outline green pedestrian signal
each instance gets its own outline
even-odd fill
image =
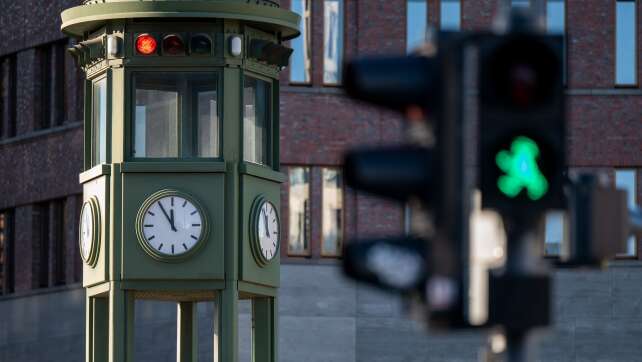
[[[525,136],[518,136],[511,142],[510,151],[502,150],[497,153],[495,160],[497,165],[505,174],[500,176],[497,182],[498,189],[505,195],[511,198],[515,198],[523,189],[527,189],[527,194],[530,199],[534,201],[539,200],[547,193],[549,186],[546,178],[541,171],[537,163],[540,153],[537,143]]]

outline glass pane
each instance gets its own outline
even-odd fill
[[[341,80],[341,73],[343,50],[343,0],[324,0],[324,76],[323,81],[327,84],[338,84]]]
[[[545,235],[545,247],[544,254],[547,256],[557,256],[561,255],[561,248],[563,244],[565,232],[564,229],[564,212],[549,212],[546,214]]]
[[[546,12],[547,12],[547,27],[548,33],[553,34],[565,34],[565,7],[564,0],[548,0]]]
[[[4,213],[0,213],[0,295],[3,294],[4,288],[4,284],[5,276],[4,272],[7,258],[6,253],[6,235],[5,237],[6,231],[6,217]]]
[[[636,1],[617,1],[616,8],[616,84],[625,85],[636,84],[636,5]]]
[[[92,154],[92,166],[106,162],[106,149],[107,143],[106,139],[107,123],[107,79],[103,79],[93,84],[93,113],[92,120],[93,142],[94,148]]]
[[[133,152],[134,157],[178,157],[178,117],[179,95],[175,77],[152,74],[137,74],[135,79],[136,89],[136,103],[134,135],[135,142]]]
[[[343,205],[342,182],[342,176],[339,170],[324,168],[322,171],[322,240],[321,254],[325,256],[340,256],[343,236]]]
[[[269,165],[268,150],[268,146],[269,124],[271,120],[270,111],[271,113],[271,83],[246,76],[244,83],[244,123],[243,127],[244,131],[244,160],[255,163]]]
[[[512,6],[515,7],[529,7],[530,5],[530,0],[512,0]]]
[[[219,157],[219,120],[217,102],[217,90],[207,90],[205,91],[198,91],[196,95],[198,112],[198,119],[197,126],[195,130],[198,138],[197,149],[197,156],[202,157]]]
[[[136,105],[134,112],[133,133],[133,156],[139,158],[216,157],[220,157],[220,117],[218,107],[218,77],[216,73],[142,73],[134,74]]]
[[[407,52],[410,52],[425,41],[427,22],[427,4],[426,0],[408,0],[406,10],[406,38]]]
[[[635,170],[616,170],[615,176],[615,180],[616,188],[628,191],[627,192],[627,202],[630,209],[636,207],[636,174]],[[636,255],[636,238],[632,235],[627,242],[627,249],[625,255],[631,256]]]
[[[289,174],[289,237],[288,254],[299,255],[305,255],[309,254],[310,227],[310,204],[309,168],[303,167],[291,167]]]
[[[300,15],[301,17],[300,27],[301,35],[291,41],[291,45],[294,50],[291,57],[290,70],[290,81],[293,82],[308,83],[310,80],[310,36],[311,4],[310,0],[292,0],[291,7],[292,11]]]
[[[442,30],[455,31],[459,31],[461,26],[461,0],[443,0],[441,4],[440,22]]]

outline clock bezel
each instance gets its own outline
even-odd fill
[[[264,267],[276,260],[279,255],[281,246],[281,233],[282,231],[279,212],[275,204],[262,195],[259,195],[254,201],[251,209],[250,220],[250,230],[249,234],[250,238],[250,247],[253,256],[256,262],[260,267]],[[276,214],[278,229],[278,234],[276,250],[275,249],[274,257],[268,260],[261,251],[261,247],[259,233],[259,219],[260,211],[265,203],[271,204]]]
[[[101,224],[100,211],[98,199],[94,196],[93,196],[84,202],[80,212],[79,229],[79,247],[81,259],[93,269],[97,264],[101,239],[100,236]],[[92,233],[89,253],[87,258],[84,257],[82,240],[82,230],[83,214],[86,208],[89,208],[93,225],[92,229]]]
[[[139,244],[146,253],[154,259],[158,261],[172,263],[177,263],[186,261],[201,250],[209,234],[209,219],[207,211],[196,198],[185,192],[174,189],[164,189],[156,192],[145,199],[138,211],[136,219],[136,235]],[[144,217],[148,210],[154,203],[163,198],[172,196],[176,196],[184,198],[194,205],[201,216],[201,233],[194,246],[187,252],[177,255],[169,255],[158,252],[155,248],[150,245],[145,236],[144,231]]]

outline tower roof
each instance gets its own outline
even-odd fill
[[[216,19],[236,19],[249,22],[262,29],[280,32],[285,40],[299,36],[298,24],[299,16],[293,12],[280,8],[279,0],[115,0],[85,0],[83,4],[63,11],[61,15],[62,19],[61,30],[68,35],[80,37],[86,32],[92,31],[112,20],[151,18]]]

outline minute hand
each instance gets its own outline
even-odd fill
[[[172,230],[176,232],[177,230],[174,225],[173,220],[173,218],[170,218],[169,214],[167,213],[162,204],[159,200],[158,202],[158,206],[159,205],[164,215],[167,219],[169,223]]]

